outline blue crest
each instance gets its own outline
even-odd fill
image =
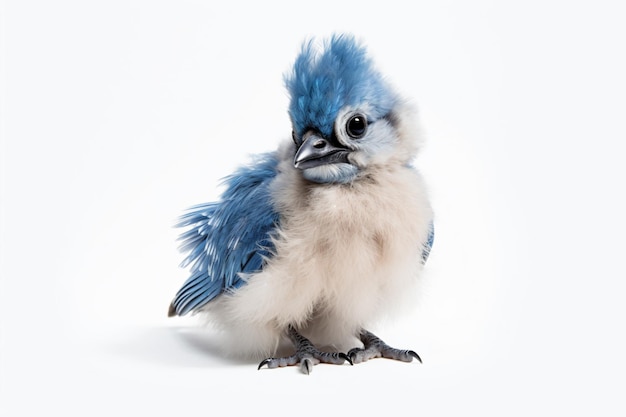
[[[325,43],[322,51],[317,50],[312,40],[304,43],[301,54],[297,57],[292,72],[285,75],[285,82],[291,98],[289,110],[295,132],[299,138],[308,128],[315,128],[327,137],[331,135],[335,119],[339,110],[346,106],[357,106],[367,103],[371,113],[366,115],[373,119],[384,116],[390,111],[396,101],[396,96],[373,66],[371,59],[367,56],[366,49],[351,36],[345,35],[335,35]]]

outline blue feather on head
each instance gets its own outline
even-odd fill
[[[285,76],[285,83],[291,97],[289,112],[295,133],[298,138],[309,128],[315,128],[323,135],[329,137],[332,133],[333,125],[338,112],[346,106],[357,107],[367,102],[370,113],[368,117],[375,119],[387,115],[397,101],[397,97],[374,66],[365,49],[352,35],[334,35],[325,43],[322,52],[318,51],[312,40],[304,43],[301,54],[297,57],[291,72]]]

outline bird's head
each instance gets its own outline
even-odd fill
[[[317,48],[313,41],[306,42],[296,60],[292,71],[284,77],[290,96],[289,112],[293,130],[292,134],[295,145],[294,166],[301,171],[306,179],[320,183],[347,183],[353,181],[373,167],[394,163],[408,164],[415,151],[414,140],[408,135],[403,121],[406,117],[405,104],[390,87],[386,81],[374,67],[364,48],[352,36],[338,35],[325,42],[322,49]]]

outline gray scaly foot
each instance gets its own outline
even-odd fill
[[[299,363],[302,373],[309,374],[312,372],[313,366],[322,363],[336,364],[340,365],[346,361],[352,364],[351,360],[346,354],[335,352],[331,353],[318,350],[309,340],[301,335],[291,326],[288,327],[288,335],[296,348],[296,352],[291,356],[279,358],[269,358],[265,359],[259,364],[258,369],[261,369],[265,364],[269,368],[274,368],[295,365]]]
[[[353,364],[364,362],[370,359],[380,357],[392,359],[406,362],[410,362],[415,359],[422,363],[421,359],[417,353],[411,350],[402,350],[391,347],[372,333],[363,329],[359,336],[364,345],[364,348],[354,348],[349,351],[347,355]]]

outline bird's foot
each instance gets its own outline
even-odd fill
[[[373,358],[382,357],[406,362],[410,362],[415,359],[422,363],[422,361],[418,354],[412,350],[404,350],[393,348],[388,345],[383,341],[372,333],[363,329],[359,336],[364,345],[364,348],[352,348],[347,354],[352,364],[361,363]]]
[[[308,374],[312,372],[313,366],[322,363],[336,364],[340,365],[347,361],[352,364],[350,357],[344,353],[336,352],[323,352],[318,349],[306,338],[301,335],[290,325],[288,329],[288,334],[296,349],[296,351],[293,355],[279,358],[269,358],[265,359],[259,364],[258,369],[261,369],[265,364],[269,368],[275,368],[300,364],[300,368],[303,373]]]

